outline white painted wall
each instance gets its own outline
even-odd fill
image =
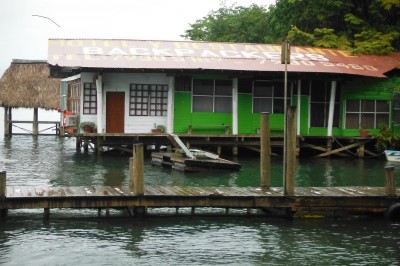
[[[147,73],[103,73],[103,100],[102,98],[103,106],[103,130],[100,132],[105,132],[106,124],[106,92],[125,92],[125,128],[124,133],[150,133],[154,125],[162,125],[167,126],[167,116],[162,117],[156,116],[129,116],[129,90],[130,84],[148,84],[167,85],[169,84],[169,80],[166,74],[160,73],[149,74]],[[91,121],[97,123],[97,115],[83,115],[83,84],[87,82],[93,82],[93,79],[96,73],[82,73],[81,78],[82,85],[81,98],[81,114],[80,121]]]

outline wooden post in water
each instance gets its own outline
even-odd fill
[[[284,185],[284,195],[289,196],[294,196],[294,180],[295,174],[296,152],[296,106],[289,106],[287,111],[286,128],[287,128],[286,135],[286,144],[287,142],[286,154],[284,154],[286,161],[285,168],[286,166]]]
[[[1,173],[0,171],[0,199],[5,199],[6,197],[6,171],[2,171]],[[0,209],[0,218],[6,217],[7,213],[7,209]]]
[[[34,136],[39,134],[39,130],[38,117],[38,108],[34,108],[33,113],[33,118],[32,129],[32,133]]]
[[[261,147],[260,155],[261,187],[264,188],[270,188],[270,164],[271,166],[270,159],[271,150],[270,147],[270,136],[269,117],[269,113],[261,113],[261,119],[260,124],[261,122],[260,128],[261,126],[260,137],[260,149]]]
[[[2,171],[1,173],[0,171],[0,199],[6,197],[6,171]]]
[[[133,185],[133,191],[135,195],[144,195],[144,153],[143,144],[134,144],[133,147],[133,156],[132,161],[130,167],[130,180],[131,188]]]
[[[389,196],[396,196],[396,187],[394,167],[392,166],[388,166],[386,167],[385,168],[385,191],[388,197]]]

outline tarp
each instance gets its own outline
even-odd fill
[[[191,70],[217,70],[263,72],[283,72],[285,68],[281,61],[281,45],[259,44],[225,43],[178,41],[123,40],[107,39],[50,39],[48,47],[48,63],[53,66],[72,68],[134,69],[170,70],[174,69]],[[385,73],[400,66],[400,53],[394,53],[388,56],[366,55],[356,56],[346,51],[334,49],[307,47],[291,46],[290,64],[287,66],[288,72],[332,73],[358,75],[376,77],[385,77]]]

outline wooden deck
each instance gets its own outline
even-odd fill
[[[6,197],[0,200],[0,209],[6,210],[15,209],[33,209],[42,208],[46,210],[54,208],[125,208],[129,207],[136,208],[160,208],[164,207],[181,208],[185,207],[194,208],[204,207],[217,208],[228,208],[261,209],[267,211],[271,209],[289,210],[293,213],[302,211],[315,212],[327,211],[353,213],[385,213],[390,206],[400,203],[400,189],[396,189],[396,196],[387,196],[384,187],[296,187],[294,196],[282,196],[282,188],[275,187],[268,189],[253,187],[172,187],[155,186],[146,187],[144,195],[136,195],[127,187],[96,186],[84,187],[60,187],[40,186],[36,187],[22,186],[7,186]]]
[[[348,157],[352,156],[361,158],[366,157],[376,157],[380,155],[373,151],[376,140],[374,137],[339,137],[305,136],[297,136],[297,155],[301,155],[302,152],[314,152],[317,157],[327,157],[331,156]],[[142,143],[147,146],[154,145],[158,147],[162,145],[168,146],[172,146],[168,134],[162,133],[157,134],[145,133],[136,134],[110,133],[89,133],[85,134],[75,134],[70,136],[76,137],[77,143],[76,147],[78,151],[83,147],[86,152],[91,149],[100,155],[104,152],[110,149],[115,149],[130,153],[132,152],[132,145]],[[223,153],[230,154],[234,156],[238,156],[238,148],[260,152],[260,134],[177,134],[184,144],[189,148],[194,147],[213,151],[219,154]],[[272,149],[281,154],[283,147],[283,135],[270,135],[270,144]]]

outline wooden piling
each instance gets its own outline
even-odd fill
[[[396,196],[396,185],[394,167],[392,166],[388,166],[386,167],[385,168],[385,191],[388,197],[389,196]]]
[[[0,199],[5,199],[6,197],[6,171],[2,171],[1,173],[0,171]],[[0,218],[5,218],[7,215],[7,209],[0,209]]]
[[[261,115],[260,128],[261,128],[260,135],[260,146],[261,150],[260,157],[261,184],[262,189],[263,188],[270,188],[270,164],[271,166],[270,159],[271,152],[270,143],[270,136],[269,117],[269,113],[262,113]]]
[[[286,141],[287,145],[286,152],[284,155],[286,159],[285,168],[286,166],[284,185],[284,195],[289,196],[294,196],[294,179],[295,175],[296,153],[296,106],[289,106],[287,111],[286,128],[287,129],[286,134]]]
[[[136,195],[144,195],[144,153],[143,144],[136,144],[134,145],[133,146],[133,158],[131,158],[130,173],[130,180],[131,188],[133,185],[133,193]]]
[[[34,108],[33,113],[33,118],[32,129],[32,133],[34,136],[39,134],[39,130],[38,115],[38,108]]]
[[[6,196],[6,171],[2,171],[1,173],[0,171],[0,198],[5,198]]]

